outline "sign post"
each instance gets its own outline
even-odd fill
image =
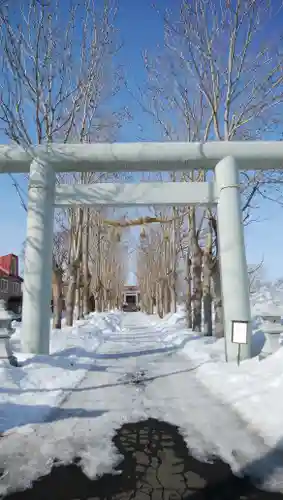
[[[249,321],[232,320],[232,343],[238,344],[238,349],[237,362],[238,366],[240,365],[241,353],[241,345],[245,345],[248,343],[248,339]]]

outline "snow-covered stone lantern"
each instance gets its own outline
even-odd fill
[[[13,353],[10,343],[10,338],[12,334],[13,334],[15,330],[12,326],[12,321],[16,319],[16,315],[10,311],[8,311],[6,305],[5,301],[1,299],[0,302],[0,360],[8,360],[10,364],[14,366],[18,366],[18,362],[17,359]]]
[[[265,336],[266,341],[262,351],[263,356],[271,354],[277,350],[280,346],[280,339],[282,336],[283,330],[282,319],[283,313],[283,309],[277,306],[278,307],[274,306],[267,311],[268,312],[264,312],[260,315],[262,322],[260,328],[263,332]]]

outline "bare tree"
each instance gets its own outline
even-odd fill
[[[5,134],[13,142],[21,145],[28,149],[34,144],[57,142],[90,142],[113,139],[119,127],[124,110],[115,111],[115,107],[111,105],[111,100],[120,89],[121,78],[118,67],[115,63],[115,56],[120,46],[115,25],[117,10],[114,0],[104,0],[99,7],[94,0],[68,1],[68,11],[58,0],[42,2],[35,0],[29,0],[21,3],[20,22],[14,22],[12,3],[2,8],[0,12],[2,25],[1,38],[1,62],[2,67],[0,117],[0,123]],[[85,312],[88,310],[86,297],[89,291],[88,248],[88,226],[89,214],[88,210],[74,208],[68,211],[64,220],[65,228],[70,231],[68,255],[69,283],[66,300],[67,308],[67,323],[72,324],[76,290],[82,271],[84,276]],[[103,173],[97,175],[83,173],[68,178],[68,182],[95,182],[103,177]],[[58,181],[67,180],[65,176],[58,176]],[[57,274],[57,267],[54,271],[54,281]]]
[[[253,265],[249,265],[248,269],[249,275],[250,294],[257,292],[261,285],[264,281],[264,261],[262,260],[259,264]]]
[[[69,2],[69,11],[62,10],[58,1],[51,2],[50,5],[40,4],[34,0],[30,0],[21,8],[21,22],[15,24],[10,7],[2,12],[2,33],[1,42],[2,48],[1,120],[3,130],[12,141],[29,147],[33,144],[48,142],[84,141],[95,140],[101,136],[101,130],[111,129],[117,118],[115,113],[107,115],[107,110],[102,112],[102,108],[118,88],[118,73],[110,71],[112,60],[118,49],[114,24],[117,9],[111,5],[111,0],[105,0],[102,12],[96,7],[94,0],[83,0],[79,2]]]
[[[162,253],[160,248],[162,245],[162,233],[151,228],[147,231],[143,228],[140,235],[140,243],[137,258],[137,277],[141,295],[141,306],[143,311],[149,314],[153,314],[155,305],[160,318],[163,316],[163,307],[161,295],[162,291],[162,279],[164,276],[164,271],[162,259]]]
[[[156,211],[155,222],[160,223],[156,226],[145,229],[143,226],[140,235],[140,242],[137,253],[137,279],[141,292],[143,309],[148,313],[152,313],[155,306],[160,318],[170,312],[176,312],[178,291],[177,286],[177,268],[179,255],[181,251],[180,240],[181,242],[180,227],[181,216],[174,209],[165,211],[168,213]]]
[[[95,213],[91,216],[95,219],[93,224],[91,224],[89,253],[90,251],[90,259],[91,277],[90,288],[94,298],[97,311],[107,310],[120,307],[122,306],[122,299],[123,287],[126,281],[127,273],[127,249],[124,244],[120,227],[106,225],[104,221],[106,214],[104,210],[99,213]]]
[[[63,284],[64,282],[64,274],[67,268],[68,244],[69,233],[65,231],[58,231],[54,234],[53,251],[53,262],[52,285],[53,311],[53,328],[61,329],[64,294]]]
[[[144,111],[150,114],[163,133],[167,140],[205,141],[209,140],[266,139],[276,132],[282,119],[283,84],[282,67],[282,39],[278,23],[273,23],[280,7],[277,2],[244,0],[229,2],[214,0],[179,0],[174,12],[158,10],[164,25],[164,46],[153,57],[145,51],[144,61],[148,77],[145,100],[139,99]],[[200,330],[202,293],[205,299],[206,308],[210,308],[208,294],[213,294],[216,316],[216,328],[219,336],[223,334],[222,309],[218,256],[216,243],[216,214],[210,211],[205,214],[205,226],[211,234],[206,240],[201,240],[196,218],[204,218],[198,210],[190,209],[188,258],[189,306],[193,303],[193,313],[192,322],[195,329]],[[251,172],[242,177],[244,219],[248,222],[253,202],[258,194],[258,187],[266,181],[261,175]],[[186,181],[206,180],[205,172],[194,173],[183,176]],[[202,272],[206,282],[201,286]]]

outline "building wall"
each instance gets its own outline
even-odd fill
[[[127,301],[127,296],[135,296],[136,298],[136,305],[139,305],[140,303],[140,292],[137,286],[133,285],[132,286],[128,285],[126,285],[125,287],[124,285],[123,296],[123,302],[126,303]]]
[[[6,300],[11,297],[16,297],[21,296],[21,283],[17,279],[13,277],[8,276],[6,277],[0,277],[0,299],[2,299]]]

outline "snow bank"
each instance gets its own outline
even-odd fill
[[[283,375],[282,371],[283,361],[283,350],[282,348],[271,356],[261,361],[256,358],[243,362],[240,366],[230,363],[221,364],[217,363],[211,363],[206,365],[200,366],[197,371],[197,375],[206,386],[217,396],[224,402],[232,406],[248,422],[250,427],[261,434],[270,446],[275,446],[282,437],[283,434],[281,416],[283,411],[283,401],[282,397],[283,389]]]
[[[44,420],[50,412],[55,409],[66,399],[73,388],[81,382],[91,365],[95,364],[94,355],[107,337],[120,329],[121,313],[114,312],[106,314],[91,314],[87,320],[77,321],[74,327],[65,327],[60,330],[52,330],[50,338],[50,356],[45,356],[20,353],[20,326],[12,338],[12,344],[21,366],[17,368],[11,366],[6,362],[0,362],[0,432],[28,423],[37,423]],[[25,409],[20,413],[16,411],[16,404]]]
[[[172,342],[177,346],[182,346],[182,352],[196,365],[196,376],[212,393],[224,403],[233,407],[248,424],[250,428],[261,435],[270,446],[278,445],[283,436],[281,417],[283,410],[283,369],[283,347],[279,347],[274,354],[260,361],[259,356],[265,341],[264,333],[259,330],[254,331],[252,344],[253,358],[243,362],[239,366],[235,363],[226,363],[224,352],[224,339],[217,340],[210,337],[202,337],[184,328],[177,327],[172,331],[172,317],[159,322],[164,335],[164,340]],[[192,340],[184,343],[184,338]]]
[[[258,356],[263,349],[266,342],[265,334],[261,329],[261,322],[260,315],[267,311],[271,313],[275,308],[277,315],[280,310],[283,318],[283,280],[279,280],[273,283],[263,283],[251,297],[254,330],[252,342],[252,359],[242,362],[238,367],[236,363],[226,363],[224,352],[224,339],[217,340],[213,338],[199,336],[186,329],[184,320],[185,316],[184,308],[180,308],[177,313],[160,320],[158,328],[163,332],[165,341],[172,342],[177,346],[182,348],[182,352],[197,366],[196,375],[202,383],[217,397],[225,403],[233,407],[245,420],[252,429],[261,434],[270,446],[278,445],[283,436],[281,417],[283,410],[283,333],[281,334],[277,351],[265,359],[260,361]],[[186,337],[189,341],[183,342]]]
[[[171,325],[180,325],[185,326],[186,320],[186,311],[185,306],[181,305],[183,306],[178,306],[177,311],[176,313],[170,313],[165,316],[162,320],[164,324]]]
[[[188,336],[196,338],[196,334],[190,330],[186,329],[186,311],[185,306],[179,305],[176,313],[170,313],[164,316],[161,320],[158,315],[152,316],[151,323],[155,331],[161,335],[160,340],[162,343],[175,345],[176,347],[184,344],[186,339],[188,339]]]

